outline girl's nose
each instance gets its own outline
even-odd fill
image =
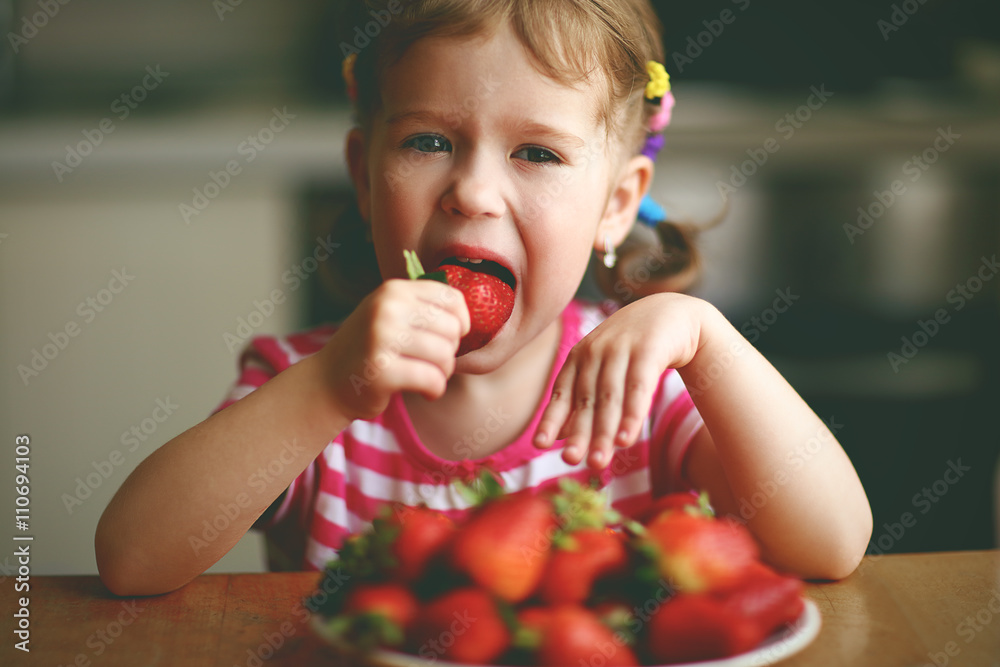
[[[451,215],[473,218],[482,217],[497,218],[503,216],[505,205],[501,190],[501,173],[482,155],[468,155],[456,167],[452,181],[441,200],[441,205],[444,211]]]

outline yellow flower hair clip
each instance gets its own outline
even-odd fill
[[[343,60],[342,67],[342,75],[346,85],[346,89],[349,100],[354,104],[357,100],[357,83],[354,73],[354,69],[357,58],[357,53],[351,53]]]
[[[665,69],[664,64],[651,60],[646,62],[646,69],[649,79],[645,89],[645,97],[653,103],[658,103],[666,93],[670,91],[670,85],[669,76]]]

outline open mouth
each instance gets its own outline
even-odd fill
[[[441,266],[448,265],[460,266],[470,270],[494,276],[510,286],[513,291],[516,287],[516,279],[510,270],[498,263],[491,260],[451,257],[441,261]]]

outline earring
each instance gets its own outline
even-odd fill
[[[609,237],[606,233],[604,241],[604,245],[603,264],[609,269],[614,268],[617,258],[615,248],[611,246]]]

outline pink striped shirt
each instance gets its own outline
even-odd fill
[[[318,458],[291,483],[270,519],[258,526],[266,532],[271,543],[293,555],[291,565],[320,570],[335,555],[344,536],[366,529],[382,504],[399,503],[410,506],[425,504],[458,519],[468,511],[468,504],[449,483],[456,477],[466,477],[484,465],[498,474],[509,491],[547,488],[565,476],[587,481],[596,476],[614,508],[630,516],[644,510],[656,495],[687,488],[683,473],[684,456],[693,437],[703,423],[678,373],[670,368],[662,376],[638,442],[630,448],[617,450],[610,465],[600,473],[591,472],[585,464],[569,465],[561,459],[562,440],[549,450],[538,450],[531,441],[545,405],[540,405],[525,432],[503,449],[487,457],[454,461],[440,458],[427,449],[418,438],[400,395],[393,396],[386,410],[374,420],[356,420],[326,446]],[[336,330],[330,326],[286,337],[256,337],[240,357],[241,377],[218,410],[227,407],[294,363],[320,350]],[[606,308],[574,300],[562,314],[562,338],[554,370],[561,367],[570,349],[609,314]],[[453,448],[457,455],[473,454],[477,444],[483,444],[506,418],[500,406],[487,411],[481,425]],[[549,390],[555,379],[555,370],[549,380]]]

